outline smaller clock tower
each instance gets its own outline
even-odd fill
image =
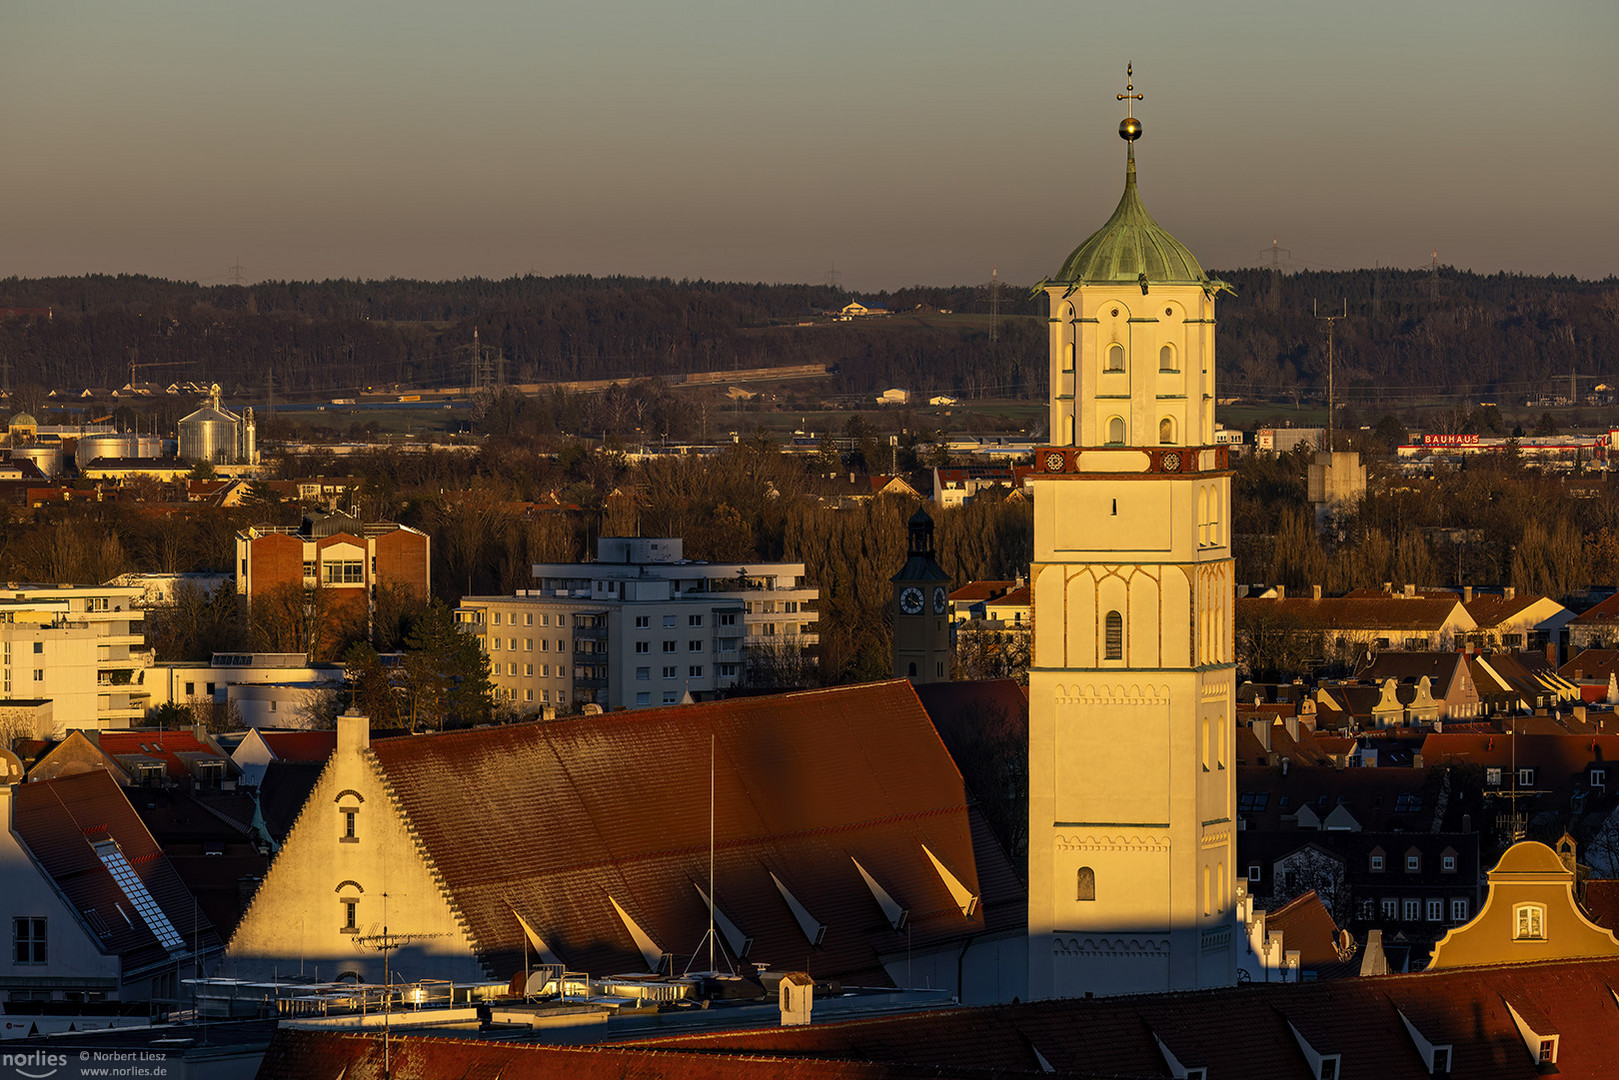
[[[895,675],[917,684],[947,681],[950,677],[951,656],[948,599],[950,578],[934,559],[934,523],[925,510],[919,509],[908,521],[909,543],[908,557],[903,569],[891,579],[894,585],[893,657]]]

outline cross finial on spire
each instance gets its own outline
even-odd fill
[[[1134,92],[1133,81],[1133,63],[1127,63],[1127,85],[1126,92],[1117,95],[1117,100],[1127,101],[1127,116],[1133,116],[1133,106],[1131,102],[1145,99],[1141,93]]]

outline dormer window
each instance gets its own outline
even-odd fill
[[[1405,864],[1406,872],[1411,873],[1420,872],[1421,866],[1421,857],[1419,853],[1411,852],[1406,855]]]
[[[1385,868],[1385,856],[1382,854],[1374,854],[1370,856],[1370,869],[1374,872],[1382,872]]]

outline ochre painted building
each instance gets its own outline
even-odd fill
[[[1233,568],[1228,533],[1230,494],[1227,449],[1215,443],[1214,299],[1222,284],[1209,278],[1189,251],[1152,220],[1138,195],[1134,146],[1141,125],[1131,116],[1120,127],[1129,147],[1123,197],[1105,225],[1077,248],[1045,287],[1050,305],[1050,446],[1038,449],[1029,483],[1034,492],[1033,653],[1030,672],[1029,997],[1036,998],[1178,990],[1228,985],[1235,982],[1233,780]]]
[[[1473,920],[1448,932],[1435,946],[1429,969],[1573,959],[1619,957],[1619,941],[1612,932],[1592,922],[1574,901],[1574,871],[1548,845],[1524,840],[1509,848],[1488,875],[1489,891],[1485,903]]]

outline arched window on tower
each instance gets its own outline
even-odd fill
[[[1125,372],[1125,350],[1123,344],[1115,342],[1109,346],[1106,355],[1105,370],[1109,372]]]
[[[1105,619],[1104,658],[1110,660],[1122,660],[1123,631],[1122,622],[1122,616],[1118,610],[1107,612]]]
[[[1175,360],[1174,348],[1170,345],[1166,344],[1161,347],[1159,356],[1160,364],[1160,371],[1165,372],[1172,372],[1177,370]]]
[[[1077,878],[1076,901],[1092,901],[1096,900],[1095,889],[1095,874],[1093,869],[1087,866],[1078,868]]]
[[[1107,427],[1107,444],[1112,445],[1123,445],[1125,441],[1125,423],[1123,417],[1115,416],[1109,419]]]
[[[1175,440],[1174,437],[1174,427],[1173,420],[1167,416],[1161,419],[1159,427],[1159,440],[1161,444],[1173,444]]]

